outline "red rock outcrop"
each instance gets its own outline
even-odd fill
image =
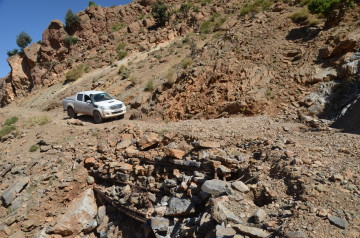
[[[32,90],[40,87],[52,85],[65,80],[64,76],[68,69],[72,68],[81,62],[86,64],[93,68],[101,67],[114,61],[117,57],[116,49],[119,42],[125,42],[129,53],[149,49],[159,43],[173,39],[181,32],[160,28],[154,31],[147,30],[156,23],[153,18],[149,16],[139,21],[139,16],[150,15],[151,7],[149,7],[150,1],[144,1],[140,4],[136,3],[131,3],[127,5],[110,7],[91,6],[76,14],[80,19],[80,24],[67,29],[60,20],[52,20],[43,34],[41,44],[34,44],[24,49],[24,55],[20,54],[9,58],[9,63],[11,67],[11,72],[3,81],[2,91],[0,95],[1,107],[5,106],[18,97],[27,95]],[[66,37],[76,37],[78,44],[69,45],[66,41]]]

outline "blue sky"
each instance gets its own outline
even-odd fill
[[[32,39],[32,43],[36,42],[42,39],[42,34],[49,24],[51,20],[58,19],[64,22],[64,20],[67,10],[70,9],[75,13],[84,10],[90,2],[86,0],[40,0],[34,1],[12,0],[0,0],[0,29],[1,33],[0,42],[0,78],[4,77],[11,71],[6,60],[7,58],[7,51],[17,48],[16,39],[20,32],[24,31],[29,34]],[[101,7],[116,5],[123,5],[132,1],[130,0],[92,0],[97,4],[103,6]]]

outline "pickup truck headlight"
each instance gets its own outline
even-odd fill
[[[100,106],[100,109],[104,110],[108,110],[111,109],[107,106]]]

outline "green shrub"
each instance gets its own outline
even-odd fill
[[[262,10],[267,10],[272,4],[273,3],[268,0],[255,0],[255,1],[248,3],[244,4],[240,11],[240,16],[245,16],[246,14],[253,13],[257,13],[261,11]]]
[[[184,43],[189,43],[190,41],[190,39],[191,38],[187,37],[183,39],[182,42],[182,43],[186,44]]]
[[[161,25],[165,25],[165,23],[169,21],[171,13],[169,12],[168,7],[165,3],[165,2],[161,0],[157,0],[157,2],[153,5],[152,10],[152,14],[156,22],[157,23]]]
[[[213,14],[208,21],[203,22],[201,26],[200,27],[200,33],[203,34],[209,34],[213,32],[223,24],[226,20],[226,18],[222,17],[221,16],[219,13],[215,13],[217,14]]]
[[[5,126],[9,126],[17,122],[19,118],[16,116],[14,116],[6,120],[4,124]]]
[[[336,10],[339,10],[339,12],[343,12],[349,7],[353,6],[354,2],[353,0],[311,0],[309,4],[308,3],[308,7],[311,13],[320,14],[321,14],[327,18],[331,18],[333,14]],[[339,13],[335,14],[336,15]]]
[[[118,31],[126,26],[126,24],[122,22],[118,22],[120,23],[116,23],[116,24],[112,26],[111,31],[114,32]]]
[[[65,44],[67,44],[69,46],[76,44],[78,40],[77,38],[70,35],[69,35],[65,37],[64,40]]]
[[[304,6],[308,5],[311,1],[312,0],[303,0],[300,2],[300,6]]]
[[[196,5],[193,9],[193,10],[195,13],[199,13],[200,12],[200,8],[197,6]]]
[[[90,72],[90,68],[89,65],[86,64],[84,68],[84,72],[86,73]]]
[[[146,14],[142,13],[137,17],[137,20],[143,20],[143,19],[148,17]]]
[[[32,39],[31,38],[27,33],[23,31],[23,32],[20,33],[17,37],[17,38],[16,42],[19,47],[19,48],[23,49],[24,48],[31,43]]]
[[[126,44],[122,42],[123,43],[119,43],[117,46],[116,51],[118,52],[122,50],[125,50],[126,46]]]
[[[75,68],[68,71],[65,76],[67,81],[74,81],[81,77],[85,72],[85,71],[89,70],[88,66],[84,65],[85,64],[80,64]]]
[[[118,54],[118,59],[120,60],[126,57],[127,53],[126,51],[119,51]]]
[[[32,145],[29,149],[29,152],[34,152],[38,150],[39,148],[39,146],[35,144],[36,145]]]
[[[19,49],[14,49],[11,51],[7,51],[8,58],[9,57],[15,55],[20,52],[17,50]]]
[[[123,80],[124,79],[125,79],[129,77],[130,76],[130,72],[126,66],[122,65],[119,67],[118,75],[119,74]]]
[[[126,44],[124,43],[119,43],[116,49],[116,50],[118,54],[118,59],[120,60],[126,57],[127,53],[126,49],[125,51],[126,47]]]
[[[200,33],[203,34],[207,34],[212,33],[213,29],[212,25],[210,21],[207,21],[203,22],[200,28]]]
[[[340,0],[311,0],[308,6],[309,10],[314,13],[321,14],[325,15],[323,16],[328,16],[333,8],[342,1]]]
[[[149,80],[146,85],[144,90],[147,91],[153,91],[154,89],[154,85],[153,80]]]
[[[47,70],[52,70],[55,66],[59,64],[59,62],[55,60],[52,61],[48,62],[45,62],[44,64],[45,68],[49,69]]]
[[[9,134],[15,130],[16,130],[16,127],[13,125],[9,125],[11,126],[4,126],[4,127],[0,129],[0,138],[1,138]]]
[[[187,58],[185,59],[181,62],[181,64],[182,68],[186,69],[187,68],[193,63],[193,60],[191,58]]]
[[[69,9],[66,14],[65,19],[66,28],[67,27],[71,27],[79,24],[80,22],[80,18],[73,13],[71,9]]]
[[[188,17],[190,10],[193,6],[193,4],[191,3],[182,3],[180,7],[179,11],[182,15],[184,17]]]
[[[211,3],[213,1],[211,0],[203,0],[199,2],[202,4],[200,5],[204,6]]]

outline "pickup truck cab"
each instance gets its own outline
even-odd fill
[[[108,118],[117,117],[124,118],[124,114],[126,113],[126,107],[124,103],[116,99],[105,92],[101,91],[85,91],[83,92],[78,92],[75,96],[64,98],[62,102],[64,110],[65,110],[70,118],[75,118],[79,114],[88,115],[93,116],[95,123],[101,123],[104,119]]]

